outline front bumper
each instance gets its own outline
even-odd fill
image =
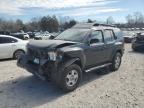
[[[18,59],[17,63],[17,67],[18,66],[25,69],[29,72],[37,76],[43,80],[45,80],[47,75],[47,77],[50,77],[51,75],[51,73],[53,73],[57,72],[57,63],[52,61],[44,60],[40,60],[40,62],[41,63],[37,64],[33,62],[34,60],[30,57],[27,55],[23,55]]]

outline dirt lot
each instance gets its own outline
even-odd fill
[[[85,74],[82,82],[79,88],[75,91],[67,94],[61,91],[58,87],[51,83],[42,81],[36,78],[32,75],[24,70],[17,67],[16,65],[16,61],[12,60],[8,60],[0,61],[0,108],[144,108],[144,53],[138,53],[132,52],[129,44],[124,46],[126,49],[122,64],[120,68],[117,72],[113,72],[105,75],[97,75],[96,72],[93,72]]]

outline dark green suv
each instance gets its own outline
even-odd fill
[[[52,40],[37,40],[29,42],[27,46],[27,53],[19,58],[18,62],[17,63],[18,66],[24,68],[28,71],[34,74],[44,80],[48,78],[53,79],[51,80],[57,83],[63,90],[68,91],[72,91],[77,88],[81,80],[83,72],[89,72],[93,70],[109,66],[112,71],[115,71],[119,69],[121,63],[121,59],[123,54],[124,48],[124,42],[121,31],[117,27],[109,25],[92,23],[86,24],[88,23],[84,24],[78,24],[73,27],[72,28],[65,31]]]

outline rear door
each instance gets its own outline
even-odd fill
[[[105,61],[105,57],[104,44],[103,35],[101,30],[95,30],[97,31],[93,31],[91,32],[89,42],[93,39],[97,40],[97,41],[90,43],[89,44],[89,45],[86,51],[86,62],[87,60],[86,64],[87,68],[95,66],[100,64],[104,62]]]
[[[106,29],[103,31],[104,35],[105,46],[106,54],[106,61],[109,61],[111,59],[111,55],[112,55],[115,48],[115,40],[116,38],[112,29]]]
[[[0,59],[6,58],[10,58],[12,54],[13,50],[15,46],[15,44],[17,41],[18,40],[8,37],[0,37]]]

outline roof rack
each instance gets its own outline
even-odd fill
[[[76,25],[72,27],[75,28],[91,28],[96,26],[100,26],[111,27],[117,27],[114,25],[105,24],[95,23],[78,23],[80,24],[76,24]]]
[[[96,23],[92,26],[103,26],[112,27],[116,27],[116,25],[104,24]]]

